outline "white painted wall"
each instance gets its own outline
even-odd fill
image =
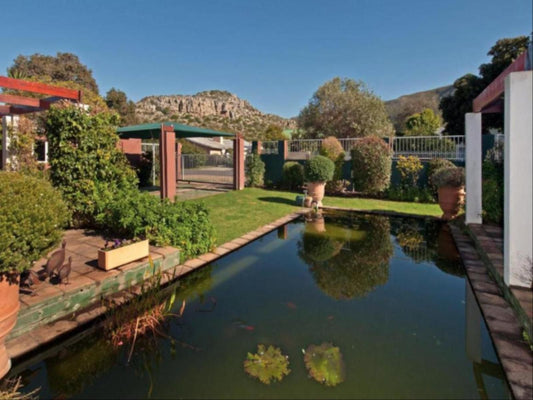
[[[466,151],[465,158],[466,202],[465,219],[467,224],[474,223],[478,224],[482,223],[482,140],[481,136],[482,132],[482,124],[481,113],[467,113],[465,116],[465,131]]]
[[[532,226],[533,192],[532,188],[533,172],[532,166],[533,134],[533,124],[532,115],[533,111],[532,94],[533,89],[532,82],[533,71],[525,71],[509,73],[505,81],[505,101],[504,130],[505,134],[504,165],[505,190],[504,197],[504,280],[507,285],[530,286],[529,274],[531,270],[533,239]]]
[[[9,163],[11,158],[9,153],[10,139],[9,131],[16,128],[18,126],[18,122],[19,116],[3,116],[2,119],[2,156],[1,165],[3,170],[5,170]]]

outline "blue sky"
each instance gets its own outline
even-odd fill
[[[362,80],[384,100],[453,83],[456,78],[468,72],[477,73],[477,67],[488,60],[487,51],[499,38],[530,34],[532,30],[532,0],[429,0],[423,1],[297,0],[149,1],[1,0],[3,40],[0,55],[0,74],[4,73],[18,54],[73,52],[91,69],[103,94],[112,87],[119,88],[135,101],[152,94],[193,94],[199,91],[213,89],[229,90],[263,111],[288,117],[295,116],[321,84],[336,76]]]

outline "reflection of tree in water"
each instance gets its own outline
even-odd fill
[[[197,295],[202,303],[204,296],[211,288],[213,283],[211,274],[213,269],[213,265],[207,265],[188,274],[179,279],[176,294],[176,299],[181,301],[184,300],[192,300]]]
[[[48,358],[45,361],[49,385],[51,390],[55,393],[68,397],[72,396],[82,391],[84,387],[89,385],[100,375],[104,373],[116,363],[118,358],[119,352],[115,350],[108,340],[101,335],[94,334],[61,351],[56,356]]]
[[[378,286],[386,283],[388,279],[389,260],[392,255],[393,251],[389,236],[390,228],[389,219],[386,217],[369,215],[364,217],[347,214],[335,215],[335,224],[326,224],[326,232],[318,232],[312,228],[312,222],[306,225],[306,229],[299,244],[299,255],[311,268],[312,274],[318,286],[327,294],[336,299],[347,299],[364,296]]]
[[[444,272],[460,277],[464,277],[464,270],[457,250],[447,224],[436,221],[423,220],[412,218],[403,218],[399,219],[392,219],[391,226],[391,232],[396,238],[397,243],[402,249],[403,253],[417,263],[427,262],[431,262]]]

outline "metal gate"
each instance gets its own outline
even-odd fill
[[[227,185],[233,185],[234,179],[234,163],[232,154],[223,155],[207,154],[182,154],[177,160],[179,167],[178,169],[179,173],[177,179],[179,181],[222,184]]]

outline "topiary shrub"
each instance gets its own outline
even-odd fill
[[[351,151],[353,179],[355,189],[365,194],[372,195],[378,194],[386,189],[390,184],[392,158],[392,154],[391,150],[385,141],[377,137],[367,137],[357,141]]]
[[[171,245],[180,248],[184,257],[188,258],[211,251],[215,244],[215,234],[214,229],[209,220],[208,211],[202,203],[184,202],[171,202],[167,199],[162,201],[158,198],[145,192],[135,190],[124,193],[115,197],[111,202],[98,202],[99,211],[97,221],[100,228],[106,230],[114,235],[124,238],[142,237],[149,239],[151,244],[159,246]]]
[[[20,272],[30,268],[33,262],[37,260],[58,243],[62,235],[62,229],[69,221],[69,212],[60,195],[47,180],[32,177],[13,172],[0,172],[0,275],[13,271]]]
[[[318,155],[314,157],[307,161],[304,167],[304,178],[306,182],[325,182],[330,181],[333,177],[335,165],[331,160],[323,156]]]
[[[290,190],[297,190],[303,185],[304,181],[304,167],[300,163],[291,161],[287,162],[283,165],[282,175],[282,179],[283,187]]]
[[[342,146],[340,142],[336,137],[331,136],[323,139],[319,153],[334,162],[334,173],[331,181],[327,182],[325,190],[328,193],[332,194],[340,192],[344,189],[344,183],[342,179],[342,171],[345,160],[345,154]]]
[[[118,137],[115,130],[118,122],[118,117],[115,113],[103,112],[96,114],[91,114],[79,107],[59,105],[51,108],[48,113],[46,123],[46,129],[49,146],[50,177],[52,184],[61,191],[66,202],[73,215],[73,225],[91,227],[95,224],[96,212],[96,196],[106,196],[111,200],[118,192],[137,190],[137,179],[135,171],[130,167],[125,156],[117,147]]]
[[[433,174],[432,179],[433,184],[438,188],[445,187],[445,186],[458,187],[464,186],[465,180],[464,167],[455,167],[440,168]]]
[[[258,154],[252,153],[246,159],[245,167],[246,173],[246,185],[252,187],[258,187],[263,186],[264,182],[265,164],[261,159]]]

